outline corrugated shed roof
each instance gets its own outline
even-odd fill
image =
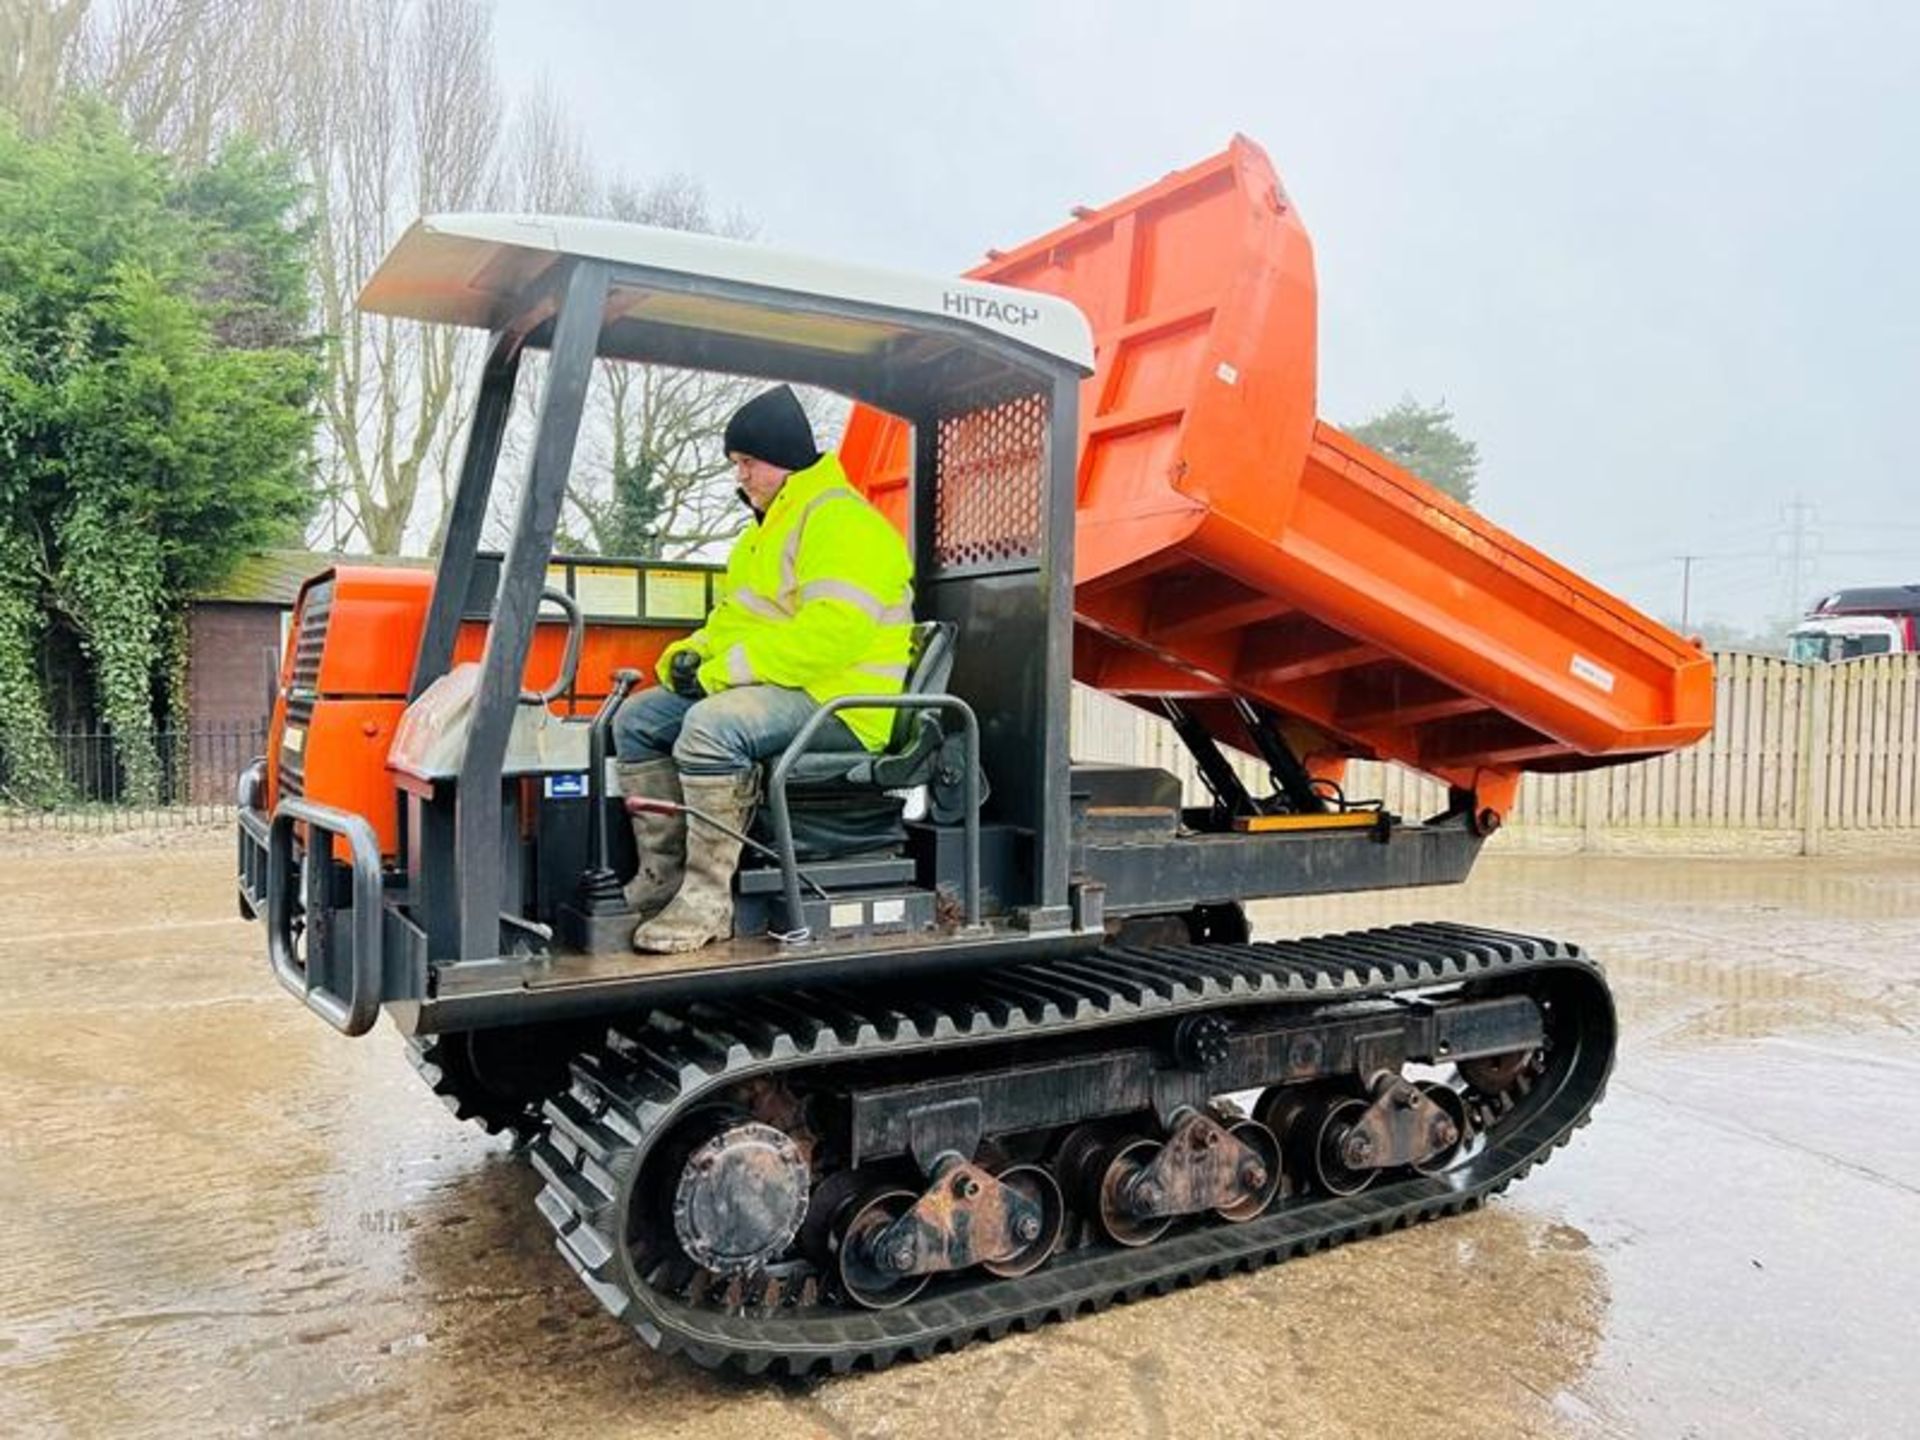
[[[426,567],[432,563],[424,558],[364,555],[279,548],[244,557],[223,580],[198,592],[194,598],[203,602],[270,605],[291,608],[302,585],[313,576],[341,563],[401,567]]]

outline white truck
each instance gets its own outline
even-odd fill
[[[1858,588],[1836,591],[1821,598],[1789,634],[1787,658],[1802,663],[1826,663],[1868,655],[1920,652],[1920,584]]]

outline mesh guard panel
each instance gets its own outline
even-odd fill
[[[934,562],[943,569],[1037,559],[1039,555],[1047,457],[1049,396],[1033,392],[942,418],[937,431],[934,537]]]

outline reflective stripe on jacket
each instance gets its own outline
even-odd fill
[[[667,649],[658,663],[659,678],[667,684],[672,656],[689,648],[703,657],[698,679],[710,695],[739,685],[768,684],[803,690],[818,703],[847,694],[898,694],[906,688],[912,628],[912,563],[904,542],[892,525],[851,487],[836,456],[828,455],[809,468],[791,474],[761,519],[748,525],[728,557],[723,594],[701,629]],[[868,750],[883,750],[892,732],[894,711],[854,708],[840,716]]]

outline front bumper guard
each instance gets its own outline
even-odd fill
[[[247,807],[240,810],[241,904],[243,913],[266,914],[270,966],[281,985],[343,1034],[360,1037],[376,1023],[382,1002],[384,889],[379,841],[369,822],[359,815],[291,797],[282,801],[269,820]],[[335,841],[346,840],[351,888],[348,906],[335,905]],[[306,826],[304,855],[295,858],[295,825]]]

